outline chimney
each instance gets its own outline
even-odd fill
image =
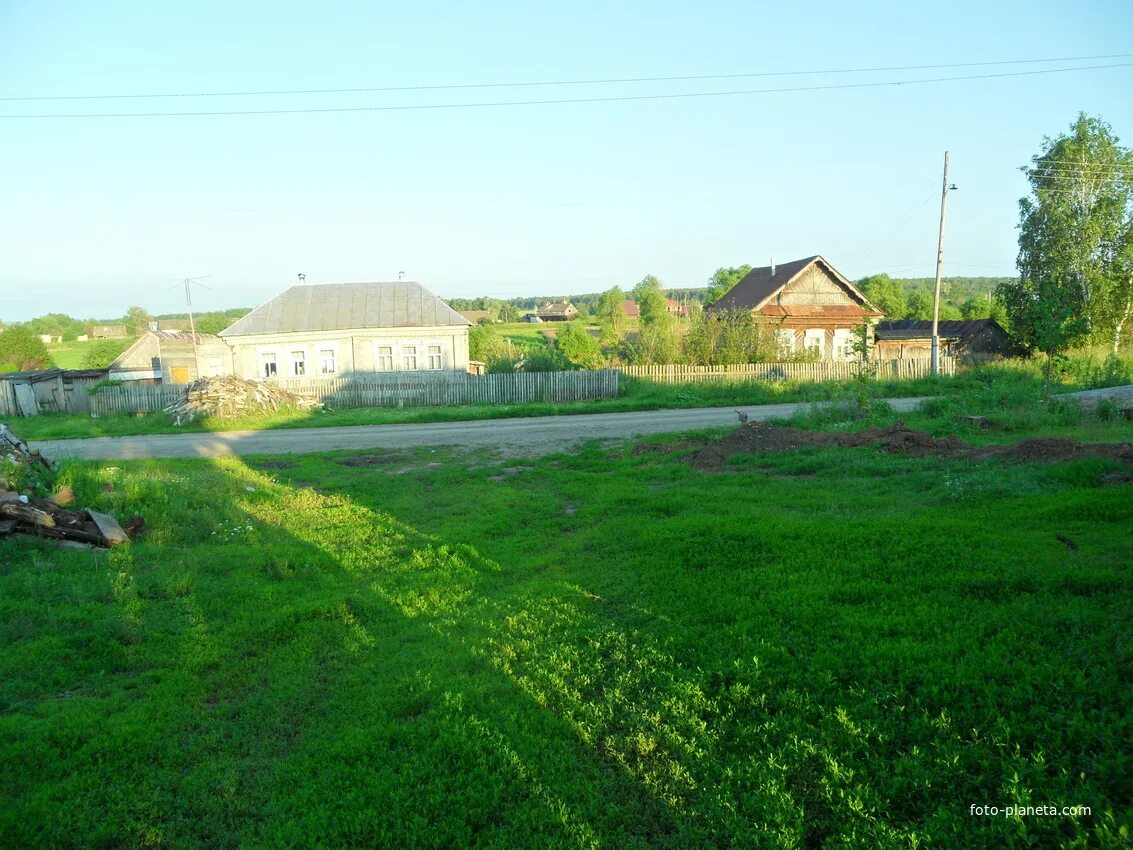
[[[773,278],[776,273],[776,269],[775,262],[773,257],[771,257],[771,261],[770,265],[771,271],[771,277]]]

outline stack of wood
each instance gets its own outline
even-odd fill
[[[322,404],[318,398],[293,392],[265,382],[248,380],[235,376],[225,376],[200,379],[187,385],[186,398],[164,408],[165,412],[174,418],[175,423],[191,422],[200,417],[228,418],[289,408],[308,410],[321,408]]]
[[[144,520],[135,516],[123,528],[111,515],[91,510],[71,510],[66,507],[75,501],[75,495],[69,487],[60,488],[49,498],[39,498],[33,493],[54,478],[52,464],[9,431],[5,425],[0,424],[0,538],[14,533],[56,540],[63,545],[85,548],[103,548],[126,543],[144,528]]]

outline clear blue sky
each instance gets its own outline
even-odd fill
[[[402,270],[443,296],[558,294],[629,286],[650,272],[672,287],[700,286],[717,266],[822,254],[852,278],[877,271],[915,277],[932,274],[943,150],[951,148],[957,192],[950,196],[946,274],[1012,274],[1018,201],[1026,185],[1016,169],[1083,110],[1106,119],[1126,144],[1133,144],[1133,66],[1108,70],[920,85],[665,100],[434,110],[172,118],[0,119],[0,319],[17,320],[56,310],[82,316],[117,316],[133,303],[164,313],[184,304],[175,279],[210,274],[193,298],[200,309],[256,305],[307,273],[308,282],[392,279]],[[584,2],[566,3],[242,3],[0,2],[0,97],[399,86],[796,71],[1133,53],[1133,3],[1115,2],[791,3]],[[1025,70],[1039,66],[1006,67],[586,86],[213,98],[0,102],[0,114],[314,108],[454,103],[774,88]]]

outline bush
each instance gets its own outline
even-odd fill
[[[123,341],[107,340],[97,340],[88,347],[83,357],[82,364],[84,368],[96,369],[108,367],[124,350],[126,346]]]
[[[52,367],[52,361],[45,345],[38,337],[24,327],[14,326],[0,332],[0,371],[30,371]]]

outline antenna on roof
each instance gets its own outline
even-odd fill
[[[304,273],[298,273],[298,278],[300,282],[300,285],[304,283],[306,279],[306,274]]]
[[[405,276],[406,273],[403,271],[399,271],[398,274],[398,280],[402,280]]]

